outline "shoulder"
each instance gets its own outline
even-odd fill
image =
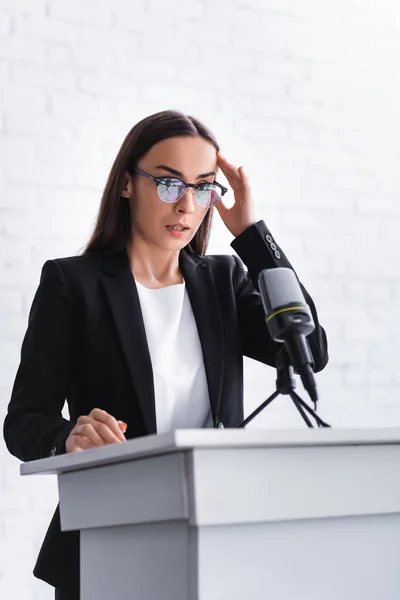
[[[90,281],[97,279],[104,260],[104,253],[88,253],[88,254],[55,258],[49,259],[45,262],[42,268],[41,281],[47,282],[57,281],[68,288],[75,287],[75,283],[81,282],[84,285],[89,284]]]
[[[50,261],[56,263],[59,268],[64,272],[67,273],[75,271],[87,271],[92,269],[96,269],[100,268],[102,263],[104,259],[104,253],[96,253],[94,252],[81,255],[58,258],[55,258]]]

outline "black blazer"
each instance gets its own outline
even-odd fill
[[[21,359],[4,424],[4,438],[10,452],[24,462],[65,452],[65,441],[78,417],[98,406],[128,424],[127,439],[156,433],[155,401],[151,363],[136,286],[130,268],[127,251],[97,253],[46,261],[30,313],[28,327],[22,344]],[[283,346],[272,341],[265,323],[263,306],[257,288],[257,275],[263,268],[292,267],[262,220],[235,238],[231,245],[248,268],[248,275],[237,257],[228,255],[199,256],[180,251],[180,264],[196,322],[202,347],[214,425],[221,423],[226,427],[236,427],[243,419],[243,355],[273,366],[277,351]],[[34,575],[57,587],[77,589],[79,578],[79,532],[61,532],[57,508],[37,560]],[[303,287],[304,295],[311,309],[316,326],[308,338],[317,371],[323,369],[328,360],[326,334],[319,324],[314,302]],[[60,415],[66,399],[69,407],[70,421]]]

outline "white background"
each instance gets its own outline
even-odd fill
[[[198,116],[213,130],[227,159],[238,165],[243,164],[251,180],[259,217],[265,220],[314,299],[329,338],[330,364],[318,377],[321,415],[337,427],[383,427],[400,425],[399,322],[396,309],[400,296],[398,229],[400,224],[400,73],[400,10],[397,0],[197,0],[165,2],[161,0],[0,0],[0,415],[3,420],[19,360],[20,347],[32,299],[45,259],[77,254],[87,241],[111,164],[126,134],[138,120],[156,111],[173,108]],[[53,597],[51,588],[33,578],[30,571],[57,500],[55,480],[19,479],[19,462],[10,456],[0,441],[0,597],[5,600],[46,600]],[[274,390],[275,373],[269,367],[246,362],[246,405],[248,413]],[[287,398],[281,398],[254,422],[253,427],[303,427],[301,419]],[[232,239],[217,217],[209,252],[230,253]]]

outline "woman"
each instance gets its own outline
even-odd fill
[[[33,303],[3,432],[9,451],[24,462],[66,452],[73,452],[180,427],[236,427],[243,419],[242,361],[244,355],[273,366],[281,345],[272,341],[265,325],[263,306],[257,288],[257,274],[265,268],[292,267],[262,220],[256,222],[249,181],[242,167],[237,168],[221,155],[217,142],[209,130],[196,119],[175,111],[163,111],[143,119],[129,132],[115,160],[104,191],[94,232],[82,256],[46,261]],[[79,598],[79,533],[61,531],[57,508],[38,558],[34,574],[57,588],[55,598]],[[234,239],[231,245],[249,269],[247,274],[235,256],[206,256],[214,205]],[[326,335],[319,323],[313,300],[302,288],[317,327],[308,339],[317,371],[322,370],[328,361]],[[229,209],[222,198],[227,190],[215,180],[218,167],[223,171],[234,193],[235,204]],[[60,415],[66,398],[69,406],[70,422]]]

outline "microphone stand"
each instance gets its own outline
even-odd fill
[[[289,395],[304,421],[309,428],[315,428],[306,412],[313,417],[318,427],[323,427],[330,428],[331,426],[322,420],[316,413],[316,402],[314,410],[305,403],[295,391],[296,382],[293,376],[294,373],[293,368],[289,363],[288,357],[285,348],[281,351],[279,351],[276,357],[276,366],[277,370],[276,391],[238,426],[238,428],[243,428],[276,398],[280,395]]]

